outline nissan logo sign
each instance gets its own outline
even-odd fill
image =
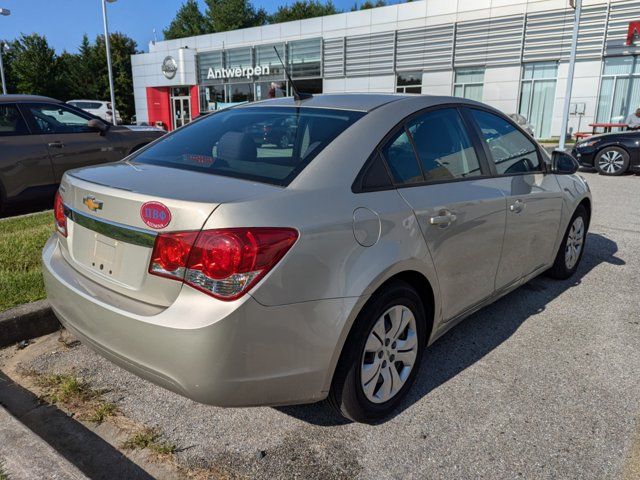
[[[168,56],[163,59],[161,70],[164,75],[167,79],[173,79],[176,74],[178,69],[177,64],[175,60],[172,56]]]

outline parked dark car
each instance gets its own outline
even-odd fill
[[[0,100],[0,209],[6,204],[26,200],[52,199],[63,175],[69,169],[119,160],[164,134],[163,130],[152,128],[131,128],[124,126],[115,126],[80,109],[48,97],[25,95],[1,95]]]
[[[622,131],[611,133],[594,135],[576,143],[571,154],[576,158],[581,166],[589,168],[595,168],[601,175],[623,175],[626,171],[640,173],[640,131]]]

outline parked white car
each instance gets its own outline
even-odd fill
[[[112,118],[113,113],[112,110],[112,106],[110,102],[97,100],[69,100],[67,103],[103,119],[109,122],[113,123]],[[122,123],[122,119],[118,110],[116,110],[116,117],[118,125]]]

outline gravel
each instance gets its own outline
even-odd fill
[[[168,440],[182,447],[177,459],[185,466],[212,468],[221,475],[273,479],[284,478],[324,479],[341,478],[564,478],[589,479],[620,478],[634,441],[640,408],[640,307],[637,289],[640,284],[640,177],[607,178],[584,172],[594,192],[595,210],[583,262],[574,278],[561,282],[540,277],[469,318],[433,345],[426,354],[419,379],[396,416],[376,426],[345,423],[322,404],[281,408],[223,409],[196,404],[135,377],[80,346],[39,357],[27,366],[40,371],[75,371],[97,385],[112,389],[110,395],[129,418],[160,429]]]

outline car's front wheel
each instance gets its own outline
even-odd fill
[[[576,210],[570,222],[561,244],[553,265],[547,272],[550,277],[558,279],[568,279],[577,269],[583,254],[586,240],[588,225],[588,213],[584,206],[580,205]]]
[[[426,326],[425,309],[417,292],[409,285],[400,281],[390,284],[383,290],[373,296],[357,318],[345,345],[335,373],[329,397],[329,403],[342,415],[355,421],[369,423],[387,415],[396,407],[413,383],[417,374],[426,342]]]
[[[624,174],[627,170],[629,166],[629,155],[627,151],[618,147],[608,147],[598,152],[595,163],[596,168],[600,174],[604,175],[615,176]]]

